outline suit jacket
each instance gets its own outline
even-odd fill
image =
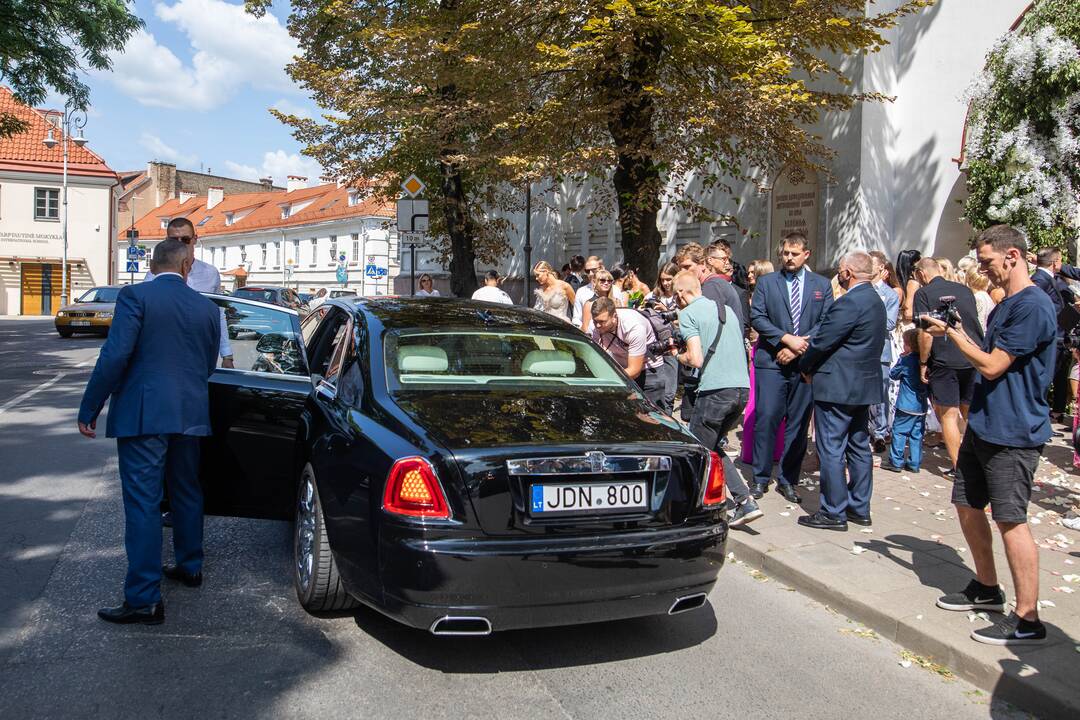
[[[111,397],[106,432],[107,437],[128,437],[163,434],[210,435],[208,379],[217,365],[220,315],[216,305],[188,287],[179,275],[163,275],[150,282],[123,287],[118,295],[111,328],[83,396],[78,417],[79,421],[88,424],[98,417],[107,399]]]
[[[1037,268],[1031,278],[1034,284],[1045,292],[1050,298],[1054,306],[1055,315],[1060,314],[1063,308],[1064,303],[1059,289],[1052,273],[1045,272],[1043,268]]]
[[[855,286],[833,303],[811,337],[809,346],[800,359],[800,371],[812,374],[813,401],[855,405],[874,405],[884,401],[880,358],[882,345],[886,336],[886,314],[885,307],[872,284],[867,282]]]
[[[799,328],[793,328],[787,284],[783,272],[773,272],[758,278],[750,307],[750,324],[758,332],[759,338],[754,358],[755,368],[778,369],[785,367],[776,361],[776,355],[782,347],[780,340],[784,334],[807,336],[812,333],[833,303],[832,289],[827,279],[807,269],[804,274],[802,304]]]

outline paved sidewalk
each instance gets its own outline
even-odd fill
[[[850,524],[847,533],[802,528],[795,523],[798,515],[818,509],[818,472],[804,473],[801,507],[791,505],[772,489],[759,503],[767,515],[745,528],[731,531],[728,547],[735,557],[862,623],[919,655],[945,666],[997,697],[1044,717],[1080,717],[1080,532],[1062,526],[1059,519],[1071,508],[1080,506],[1080,477],[1072,471],[1072,453],[1064,438],[1057,438],[1045,449],[1030,508],[1032,530],[1040,549],[1040,614],[1050,633],[1046,645],[1011,648],[987,646],[969,639],[970,630],[989,624],[985,616],[942,611],[933,604],[942,593],[962,589],[973,576],[965,542],[950,500],[951,482],[940,473],[950,465],[943,447],[926,451],[921,472],[896,474],[875,468],[871,529]],[[995,552],[999,576],[1010,599],[1014,596],[1002,545],[995,529]],[[745,478],[751,476],[749,467],[739,466]]]

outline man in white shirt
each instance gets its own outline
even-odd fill
[[[199,292],[221,294],[221,283],[219,271],[213,265],[194,258],[194,253],[197,237],[193,223],[185,217],[171,219],[167,227],[166,237],[185,243],[192,265],[186,281],[189,287]],[[221,357],[221,368],[234,368],[233,353],[228,335],[224,310],[221,309],[220,337],[219,350]],[[154,280],[155,274],[149,270],[144,277],[144,281]]]
[[[596,299],[592,306],[593,324],[592,339],[612,357],[640,387],[650,401],[661,408],[666,385],[659,371],[664,365],[663,355],[649,351],[649,346],[656,343],[657,339],[651,323],[639,311],[629,308],[617,308],[611,298],[602,297]]]
[[[498,287],[501,281],[501,278],[496,270],[492,269],[485,274],[484,285],[476,290],[470,298],[474,300],[512,305],[513,303],[509,295]]]
[[[329,297],[329,291],[326,287],[322,287],[315,292],[312,298],[307,304],[309,310],[313,310],[325,302]]]
[[[596,295],[593,286],[593,280],[597,271],[604,268],[603,262],[596,256],[590,256],[585,262],[584,269],[588,282],[575,291],[575,298],[572,319],[575,326],[580,327],[583,320],[584,305]]]

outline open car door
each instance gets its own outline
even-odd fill
[[[234,369],[218,368],[210,378],[209,389],[212,435],[203,441],[199,475],[203,486],[206,514],[265,518],[292,519],[299,472],[298,438],[307,399],[313,390],[297,311],[265,303],[224,296],[207,296],[223,310],[234,359]]]

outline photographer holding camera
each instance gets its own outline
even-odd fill
[[[750,495],[749,489],[725,451],[727,435],[742,419],[743,411],[749,399],[749,376],[741,322],[736,310],[728,305],[719,309],[715,302],[704,296],[696,272],[685,270],[676,274],[673,287],[679,311],[679,326],[685,347],[676,357],[681,364],[700,369],[697,393],[689,424],[690,431],[707,450],[714,451],[722,458],[725,481],[736,507],[729,513],[729,525],[734,526],[743,525],[761,517],[763,513]]]
[[[640,387],[648,399],[662,408],[666,388],[664,355],[670,352],[669,344],[659,344],[651,323],[643,314],[634,309],[617,307],[611,297],[599,297],[592,301],[592,339],[612,357]]]
[[[999,586],[994,560],[991,530],[984,511],[988,503],[1002,537],[1016,595],[1016,612],[992,627],[972,631],[972,639],[994,645],[1028,644],[1045,640],[1046,628],[1038,619],[1038,551],[1028,525],[1027,512],[1034,476],[1044,444],[1051,436],[1047,392],[1056,357],[1056,322],[1052,300],[1030,280],[1026,261],[1027,243],[1022,233],[1004,224],[985,229],[976,240],[979,269],[1007,294],[990,315],[985,340],[978,342],[962,326],[931,318],[925,320],[931,334],[948,338],[978,372],[970,408],[969,424],[960,449],[952,499],[976,569],[976,577],[963,591],[938,598],[937,606],[951,611],[988,610],[1004,612],[1007,598]]]
[[[960,419],[967,419],[976,374],[971,362],[948,337],[931,337],[926,331],[919,334],[919,354],[923,382],[928,384],[931,402],[942,428],[943,438],[952,466],[945,474],[950,478],[955,477],[955,469],[961,440]],[[931,313],[941,313],[951,306],[958,312],[964,330],[977,344],[983,341],[983,333],[973,292],[965,286],[942,278],[941,266],[932,258],[923,258],[916,265],[916,277],[922,286],[914,293],[913,308],[916,324],[922,330],[926,330],[919,318]]]

